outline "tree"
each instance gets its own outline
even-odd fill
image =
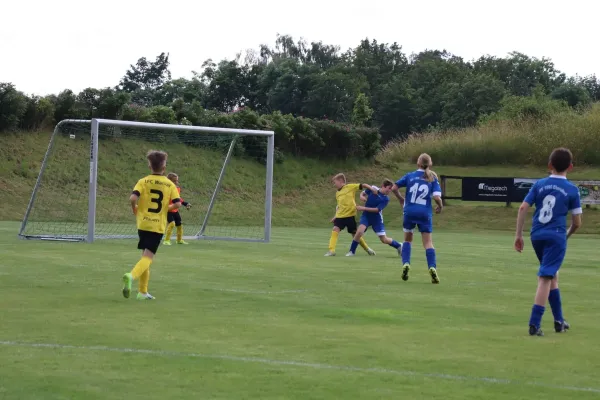
[[[207,88],[206,93],[206,104],[208,108],[213,108],[220,111],[229,112],[238,107],[244,106],[247,100],[246,94],[248,93],[246,79],[247,67],[239,65],[237,60],[227,61],[221,61],[217,66],[211,60],[207,60],[203,65],[204,70],[201,76]]]
[[[414,92],[409,83],[403,76],[397,76],[392,81],[381,86],[374,99],[374,119],[380,127],[382,137],[384,141],[397,137],[406,137],[414,128],[414,124],[418,117],[415,103]]]
[[[363,93],[359,93],[355,100],[353,110],[352,117],[351,121],[353,125],[360,126],[366,126],[371,119],[373,114],[373,110],[370,106],[370,102],[367,96]]]
[[[384,43],[379,43],[375,40],[371,41],[367,38],[362,40],[358,47],[346,53],[345,58],[351,63],[357,74],[365,76],[370,88],[374,89],[379,86],[390,81],[395,74],[401,74],[405,72],[408,62],[406,55],[402,52],[402,48],[396,42],[391,45]]]
[[[20,120],[27,110],[28,98],[21,92],[16,90],[15,86],[10,83],[0,83],[0,132],[16,130],[19,126]]]
[[[193,77],[190,79],[181,78],[173,80],[167,82],[161,87],[154,92],[152,103],[156,105],[171,105],[175,100],[180,99],[186,103],[191,103],[194,101],[204,102],[205,101],[207,89],[199,73],[193,72]]]
[[[54,123],[54,115],[55,109],[53,103],[49,97],[44,97],[34,96],[30,98],[27,98],[28,102],[26,111],[21,118],[20,124],[20,128],[24,130],[36,130],[44,128],[50,129]]]
[[[97,116],[101,118],[112,119],[117,119],[122,113],[123,107],[131,101],[131,95],[128,93],[120,91],[116,91],[110,88],[106,88],[98,91],[97,110]]]
[[[67,89],[58,94],[58,96],[52,96],[51,99],[54,104],[55,109],[54,116],[54,120],[58,122],[64,119],[75,118],[79,117],[77,113],[76,107],[77,101],[77,97],[71,90]]]
[[[454,82],[446,85],[442,105],[442,118],[439,124],[445,128],[453,128],[471,126],[477,123],[481,116],[493,113],[500,109],[500,102],[506,94],[503,83],[490,75],[484,74],[471,74],[461,83]]]
[[[482,57],[474,63],[474,68],[477,73],[482,72],[490,74],[504,82],[506,87],[511,94],[518,96],[531,96],[536,86],[541,85],[545,88],[547,94],[566,81],[566,76],[555,68],[554,63],[549,59],[545,58],[539,59],[517,52],[511,52],[507,58],[499,58],[488,56]]]
[[[567,83],[560,86],[555,89],[551,94],[551,98],[558,100],[562,100],[566,102],[572,108],[588,106],[592,100],[588,92],[585,87],[571,83]]]
[[[99,104],[99,90],[92,88],[87,88],[79,93],[76,100],[83,110],[85,112],[86,118],[94,118]]]
[[[579,86],[585,88],[589,95],[592,101],[600,101],[600,81],[595,75],[591,75],[583,77],[577,75],[574,77],[572,77],[567,80],[567,84]]]
[[[171,74],[169,70],[169,55],[164,52],[157,56],[155,62],[149,62],[145,57],[139,58],[135,66],[130,64],[130,68],[120,82],[120,89],[127,92],[132,92],[140,90],[151,90],[156,89],[161,86],[167,81],[171,79]]]
[[[304,99],[302,109],[302,114],[311,118],[321,118],[325,117],[337,121],[348,121],[352,113],[353,95],[356,91],[351,77],[343,73],[335,71],[325,71],[310,76],[310,89],[307,93]]]
[[[262,78],[259,82],[259,90],[266,95],[266,109],[270,111],[278,110],[284,114],[292,114],[296,116],[301,115],[302,111],[302,104],[307,93],[310,88],[309,76],[310,67],[300,65],[297,60],[287,59],[283,59],[268,65],[265,69]]]
[[[445,51],[427,50],[411,57],[411,62],[407,76],[411,84],[415,116],[413,127],[417,132],[441,124],[443,117],[443,103],[449,86],[456,84],[461,85],[471,72],[471,66],[460,58]]]

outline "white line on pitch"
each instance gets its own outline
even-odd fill
[[[255,294],[285,294],[300,293],[304,293],[308,290],[292,290],[270,291],[253,290],[235,289],[209,288],[200,287],[199,290],[213,291],[232,292],[236,293]]]
[[[508,385],[535,386],[568,391],[600,393],[600,388],[554,385],[541,382],[512,380],[499,378],[466,376],[446,374],[427,373],[405,370],[399,370],[373,367],[373,368],[313,363],[289,360],[275,360],[263,358],[226,355],[177,352],[147,349],[123,348],[116,348],[105,346],[85,346],[45,343],[33,343],[13,341],[0,341],[0,345],[14,347],[42,348],[75,350],[98,351],[120,353],[144,354],[167,357],[182,357],[208,359],[214,359],[230,361],[310,368],[324,370],[333,370],[349,372],[368,373],[443,379],[455,381],[466,381]]]

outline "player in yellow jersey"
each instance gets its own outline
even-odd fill
[[[164,175],[167,159],[167,153],[160,151],[151,151],[147,153],[148,164],[152,174],[140,179],[135,186],[130,197],[132,211],[136,216],[139,239],[138,248],[143,251],[141,258],[130,273],[123,274],[123,295],[126,299],[130,297],[132,281],[139,278],[139,288],[137,300],[154,300],[153,296],[148,293],[149,269],[163,236],[167,222],[167,211],[179,209],[181,203],[176,185]]]
[[[181,217],[177,208],[168,212],[167,223],[168,223],[166,231],[165,239],[163,244],[169,246],[171,245],[171,240],[173,228],[176,227],[176,243],[185,245],[189,244],[183,240],[183,227]],[[191,207],[191,204],[185,201],[181,196],[181,188],[179,182],[179,176],[175,173],[167,173],[167,178],[173,182],[176,186],[182,206],[184,206],[188,211]]]
[[[357,213],[356,206],[356,193],[362,189],[362,184],[347,184],[345,174],[339,173],[333,177],[333,183],[337,190],[336,195],[337,204],[335,217],[331,221],[334,225],[331,235],[329,245],[329,249],[325,256],[335,256],[335,250],[340,230],[346,229],[353,237],[357,230],[356,217]],[[359,243],[364,250],[370,255],[375,255],[374,251],[370,249],[362,236]]]

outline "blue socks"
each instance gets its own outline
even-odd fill
[[[409,242],[404,242],[402,246],[401,256],[402,258],[402,263],[405,264],[410,264],[411,252],[411,243]]]
[[[538,328],[541,326],[541,322],[543,314],[544,314],[545,308],[544,306],[537,305],[533,304],[532,311],[529,323],[530,327],[532,325]]]
[[[549,296],[549,301],[554,318],[555,321],[560,322],[564,322],[562,311],[562,306],[561,301],[560,290],[557,288],[550,291]]]
[[[396,242],[398,241],[393,240],[392,241],[389,245],[394,248],[397,249],[401,247],[400,243]]]
[[[402,252],[401,250],[402,258],[402,263],[405,264],[410,263],[411,253],[411,242],[404,242],[402,246]],[[428,268],[436,268],[436,259],[435,248],[426,249],[426,257]],[[394,241],[392,244],[393,248],[396,242]]]
[[[562,308],[560,292],[558,288],[550,291],[549,296],[549,301],[555,321],[559,322],[563,322],[564,320],[562,312]],[[542,317],[545,311],[545,307],[538,305],[533,305],[529,325],[533,325],[539,328],[541,324]]]
[[[359,244],[359,242],[353,240],[351,244],[350,251],[351,253],[355,254],[357,248]]]
[[[436,268],[436,256],[434,247],[429,249],[426,249],[426,256],[428,268]]]

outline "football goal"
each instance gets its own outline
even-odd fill
[[[137,227],[129,203],[129,197],[138,179],[150,174],[145,156],[150,149],[168,152],[167,172],[175,172],[179,177],[182,198],[192,206],[189,210],[181,206],[180,212],[186,239],[204,239],[270,242],[271,224],[274,150],[274,132],[270,131],[220,128],[136,122],[116,120],[94,119],[90,120],[63,120],[56,125],[49,142],[19,233],[21,238],[34,239],[93,242],[98,239],[116,239],[137,238]]]

